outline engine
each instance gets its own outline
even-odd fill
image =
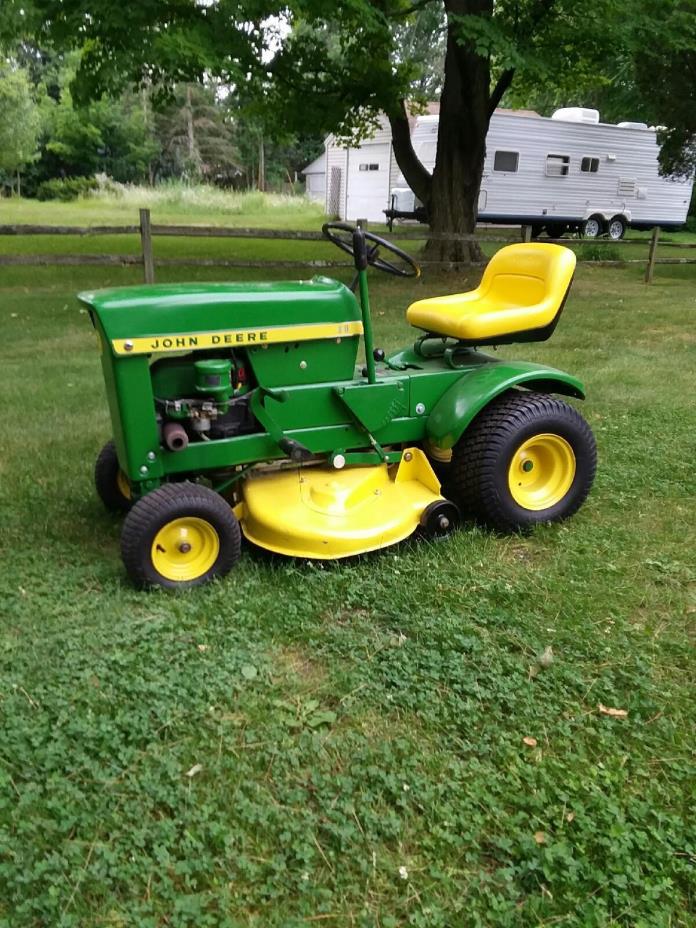
[[[152,364],[151,371],[157,418],[160,427],[162,444],[172,452],[186,448],[191,441],[202,441],[228,438],[255,431],[257,427],[249,406],[249,372],[242,358],[231,352],[227,355],[200,353],[183,357],[159,359]]]

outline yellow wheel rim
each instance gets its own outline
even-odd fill
[[[571,445],[559,435],[548,433],[542,433],[529,438],[514,453],[508,472],[508,486],[514,501],[523,508],[535,511],[549,509],[561,501],[569,491],[574,479],[576,470],[576,459]]]
[[[157,533],[152,543],[151,556],[153,565],[160,575],[169,580],[182,582],[194,580],[202,576],[210,570],[218,557],[220,546],[218,534],[210,523],[201,518],[188,516],[173,520],[162,527]]]
[[[127,478],[123,471],[120,468],[117,473],[116,482],[118,490],[125,499],[130,500],[131,498],[131,488]]]

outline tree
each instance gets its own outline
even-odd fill
[[[140,83],[145,79],[160,87],[206,73],[215,74],[256,100],[270,122],[294,132],[333,131],[348,137],[366,135],[381,110],[390,120],[395,155],[404,177],[429,212],[435,256],[457,261],[471,257],[471,250],[460,244],[438,240],[443,234],[473,231],[489,119],[515,81],[573,92],[579,97],[605,79],[617,58],[634,59],[645,51],[646,35],[652,52],[665,59],[675,38],[674,18],[691,22],[694,0],[478,0],[336,0],[331,5],[314,0],[217,0],[204,3],[180,0],[142,0],[137,4],[105,4],[92,0],[5,0],[5,26],[23,10],[23,28],[62,47],[79,44],[83,51],[76,83],[81,94],[118,89],[126,79]],[[400,28],[413,23],[426,10],[438,11],[445,24],[445,50],[436,164],[432,174],[419,162],[410,141],[409,107],[425,102],[417,84],[423,69],[399,40]],[[685,90],[677,82],[670,90],[681,98]],[[690,137],[688,125],[680,138],[685,145]],[[669,115],[679,115],[676,107],[670,106]]]
[[[10,64],[3,64],[0,60],[0,172],[16,178],[17,193],[21,194],[20,175],[21,170],[38,156],[38,141],[40,130],[40,119],[38,107],[32,96],[31,86],[25,71]]]
[[[224,109],[216,100],[215,89],[210,86],[187,83],[175,86],[170,100],[160,105],[155,114],[156,131],[162,146],[160,165],[161,173],[194,179],[207,178],[229,178],[239,172],[239,156],[235,146],[233,126]]]

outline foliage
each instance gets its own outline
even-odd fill
[[[71,177],[69,178],[57,178],[42,182],[36,190],[36,198],[41,201],[56,200],[67,202],[93,194],[100,188],[99,182],[94,178],[82,177]]]
[[[584,410],[598,435],[601,463],[597,484],[585,509],[571,522],[508,539],[470,527],[442,544],[405,544],[391,551],[327,567],[261,557],[248,550],[231,578],[208,589],[177,597],[136,593],[125,584],[118,558],[119,523],[101,510],[90,485],[93,457],[109,431],[92,328],[73,300],[74,290],[137,281],[136,268],[11,268],[2,281],[0,381],[6,402],[32,415],[7,417],[4,434],[0,551],[11,568],[0,577],[4,617],[0,637],[0,758],[0,921],[13,928],[177,925],[222,928],[303,928],[307,925],[432,928],[567,924],[593,928],[691,928],[694,902],[694,839],[690,813],[694,700],[691,631],[694,527],[688,503],[693,481],[688,450],[695,424],[691,399],[693,267],[666,266],[647,293],[639,269],[580,268],[559,328],[550,343],[501,348],[502,354],[545,361],[575,371],[589,386]],[[402,312],[413,298],[475,283],[471,277],[453,280],[428,273],[419,282],[372,278],[375,325],[385,349],[413,341]],[[192,268],[157,270],[161,279],[212,278],[217,272]],[[198,242],[168,239],[155,246],[190,255]],[[97,223],[111,220],[92,199],[78,207]],[[75,203],[39,207],[80,221]],[[626,720],[602,716],[598,703],[629,710]],[[28,359],[40,357],[41,377],[22,377]],[[61,239],[42,241],[42,247],[75,247]],[[228,255],[231,242],[202,242]],[[259,257],[275,243],[254,243]],[[17,201],[0,207],[16,218]],[[555,658],[539,661],[549,645]]]
[[[193,180],[204,176],[229,182],[240,172],[239,157],[234,141],[234,130],[222,106],[217,104],[213,87],[187,83],[175,87],[171,96],[155,113],[155,130],[161,145],[158,172],[165,176],[178,176]]]
[[[616,46],[599,73],[583,72],[579,77],[575,70],[560,75],[557,82],[537,82],[524,74],[511,91],[510,98],[515,105],[530,106],[545,114],[560,106],[581,104],[599,109],[603,121],[642,120],[651,125],[666,127],[657,134],[661,147],[660,162],[663,173],[681,175],[693,173],[696,168],[696,5],[693,0],[646,0],[636,8],[636,15],[626,16],[628,10],[621,4],[616,5],[614,15],[626,17],[624,41]]]
[[[0,58],[0,174],[14,175],[36,158],[37,143],[40,126],[39,113],[26,72],[21,68],[5,63]]]
[[[588,242],[590,243],[583,243],[577,250],[577,256],[579,261],[621,261],[623,257],[621,249],[615,246]]]
[[[93,1],[29,0],[23,7],[23,30],[60,48],[80,46],[81,56],[75,89],[83,99],[122,88],[129,81],[141,87],[145,73],[156,94],[167,94],[175,84],[207,75],[224,80],[263,129],[282,125],[284,133],[304,135],[332,131],[345,137],[364,137],[375,125],[379,112],[388,114],[396,158],[407,182],[425,206],[435,232],[473,230],[489,117],[512,85],[585,93],[612,80],[615,60],[635,62],[649,41],[656,62],[674,49],[690,55],[688,41],[673,22],[690,23],[690,0],[667,0],[672,16],[655,0],[597,0],[587,7],[572,0],[423,0],[345,0],[329,5],[307,0],[278,1],[222,0],[213,4],[183,4],[176,0],[141,0],[136,9],[112,4],[95,6]],[[425,94],[441,89],[438,156],[432,176],[419,161],[410,143],[406,102],[413,98],[422,106]],[[669,137],[681,151],[690,137],[688,93],[680,88],[678,104],[669,104],[676,132]],[[431,241],[433,256],[453,260],[476,257],[466,245]],[[667,81],[661,100],[674,91],[674,82]],[[19,0],[7,0],[19,20]],[[440,83],[440,57],[444,50],[444,81]],[[428,57],[436,64],[429,70],[421,62]],[[259,144],[259,163],[263,160],[264,148]],[[646,96],[639,79],[633,83]]]

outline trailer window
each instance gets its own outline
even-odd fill
[[[379,163],[359,163],[359,171],[379,171]]]
[[[565,155],[552,154],[548,154],[546,161],[546,176],[567,176],[569,172],[570,157]]]
[[[504,151],[500,150],[495,152],[493,170],[499,172],[504,172],[513,173],[518,171],[519,152],[511,151]]]
[[[599,158],[595,157],[583,157],[581,161],[581,172],[590,173],[597,173],[599,166]]]

